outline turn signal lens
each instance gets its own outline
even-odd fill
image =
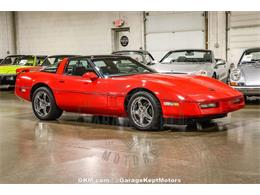
[[[230,85],[233,86],[238,86],[238,83],[236,82],[230,82]]]
[[[206,104],[200,104],[200,108],[204,109],[209,108],[214,108],[218,107],[218,103],[210,103]]]
[[[164,102],[164,104],[163,102],[164,106],[173,106],[178,107],[179,105],[179,103],[177,102]]]

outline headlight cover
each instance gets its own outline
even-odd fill
[[[204,103],[200,104],[200,107],[201,109],[214,108],[218,107],[218,103],[216,102],[214,103]]]
[[[241,71],[238,69],[234,69],[231,73],[230,78],[231,76],[231,80],[235,81],[239,81],[241,79],[242,75]]]

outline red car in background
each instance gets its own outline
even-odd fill
[[[64,59],[65,58],[71,57],[75,57],[77,55],[55,55],[51,56],[46,57],[48,56],[46,56],[43,62],[39,63],[38,66],[32,67],[28,67],[18,68],[16,71],[17,74],[21,72],[31,72],[43,70],[44,68],[54,66],[56,68],[58,63]]]
[[[128,117],[132,125],[139,130],[160,130],[164,123],[172,122],[176,124],[193,122],[225,117],[230,112],[240,109],[244,106],[244,102],[243,95],[238,91],[219,81],[205,76],[185,75],[180,74],[172,75],[160,74],[136,61],[129,57],[108,55],[109,56],[84,56],[80,57],[66,58],[55,67],[46,68],[39,72],[30,72],[20,73],[17,77],[15,91],[17,96],[24,99],[32,102],[33,110],[36,116],[42,120],[54,120],[60,117],[64,111],[72,112],[85,113],[96,115],[124,117]]]

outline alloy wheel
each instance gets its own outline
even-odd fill
[[[130,113],[133,120],[138,126],[142,127],[146,127],[150,125],[152,123],[154,115],[154,110],[152,105],[149,99],[145,97],[141,96],[143,97],[138,97],[132,102],[131,107],[131,111]]]
[[[48,115],[51,109],[51,104],[50,99],[47,93],[43,91],[39,91],[36,95],[34,99],[34,106],[35,110],[39,116],[44,117]]]

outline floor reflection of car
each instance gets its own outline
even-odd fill
[[[152,55],[147,51],[143,50],[124,50],[122,51],[118,51],[111,53],[114,55],[122,55],[131,57],[137,61],[143,64],[148,65],[152,65],[157,63],[154,59]]]
[[[244,51],[242,55],[236,68],[233,69],[230,74],[230,85],[234,88],[240,91],[246,96],[260,96],[260,48],[252,48]]]
[[[37,63],[42,63],[43,61],[47,56],[43,56],[27,55],[10,55],[3,59],[0,65],[0,87],[3,88],[7,88],[13,86],[14,86],[16,78],[16,70],[20,68],[29,67],[33,67],[37,65],[39,64]]]
[[[48,57],[46,56],[43,61],[36,66],[32,67],[25,67],[19,68],[15,71],[18,73],[23,72],[21,71],[25,72],[34,71],[38,71],[42,70],[47,67],[51,68],[52,66],[55,70],[59,62],[63,60],[65,58],[71,57],[75,57],[77,55],[54,55],[52,56],[48,56]]]
[[[183,121],[184,123],[207,120],[224,117],[230,112],[240,109],[244,106],[244,102],[243,95],[229,86],[219,81],[208,77],[193,75],[162,75],[129,57],[123,56],[108,55],[106,56],[86,56],[66,58],[59,63],[55,70],[50,67],[38,72],[23,72],[18,75],[15,89],[16,95],[24,99],[32,102],[34,114],[41,120],[54,120],[58,118],[62,115],[63,111],[74,112],[105,116],[128,117],[131,125],[140,130],[161,129],[165,123]]]
[[[162,59],[159,64],[156,64],[150,67],[161,73],[174,74],[193,74],[207,76],[226,82],[228,81],[229,68],[225,61],[220,59],[216,60],[212,51],[211,50],[193,49],[187,49],[183,50],[176,50],[168,52]]]

